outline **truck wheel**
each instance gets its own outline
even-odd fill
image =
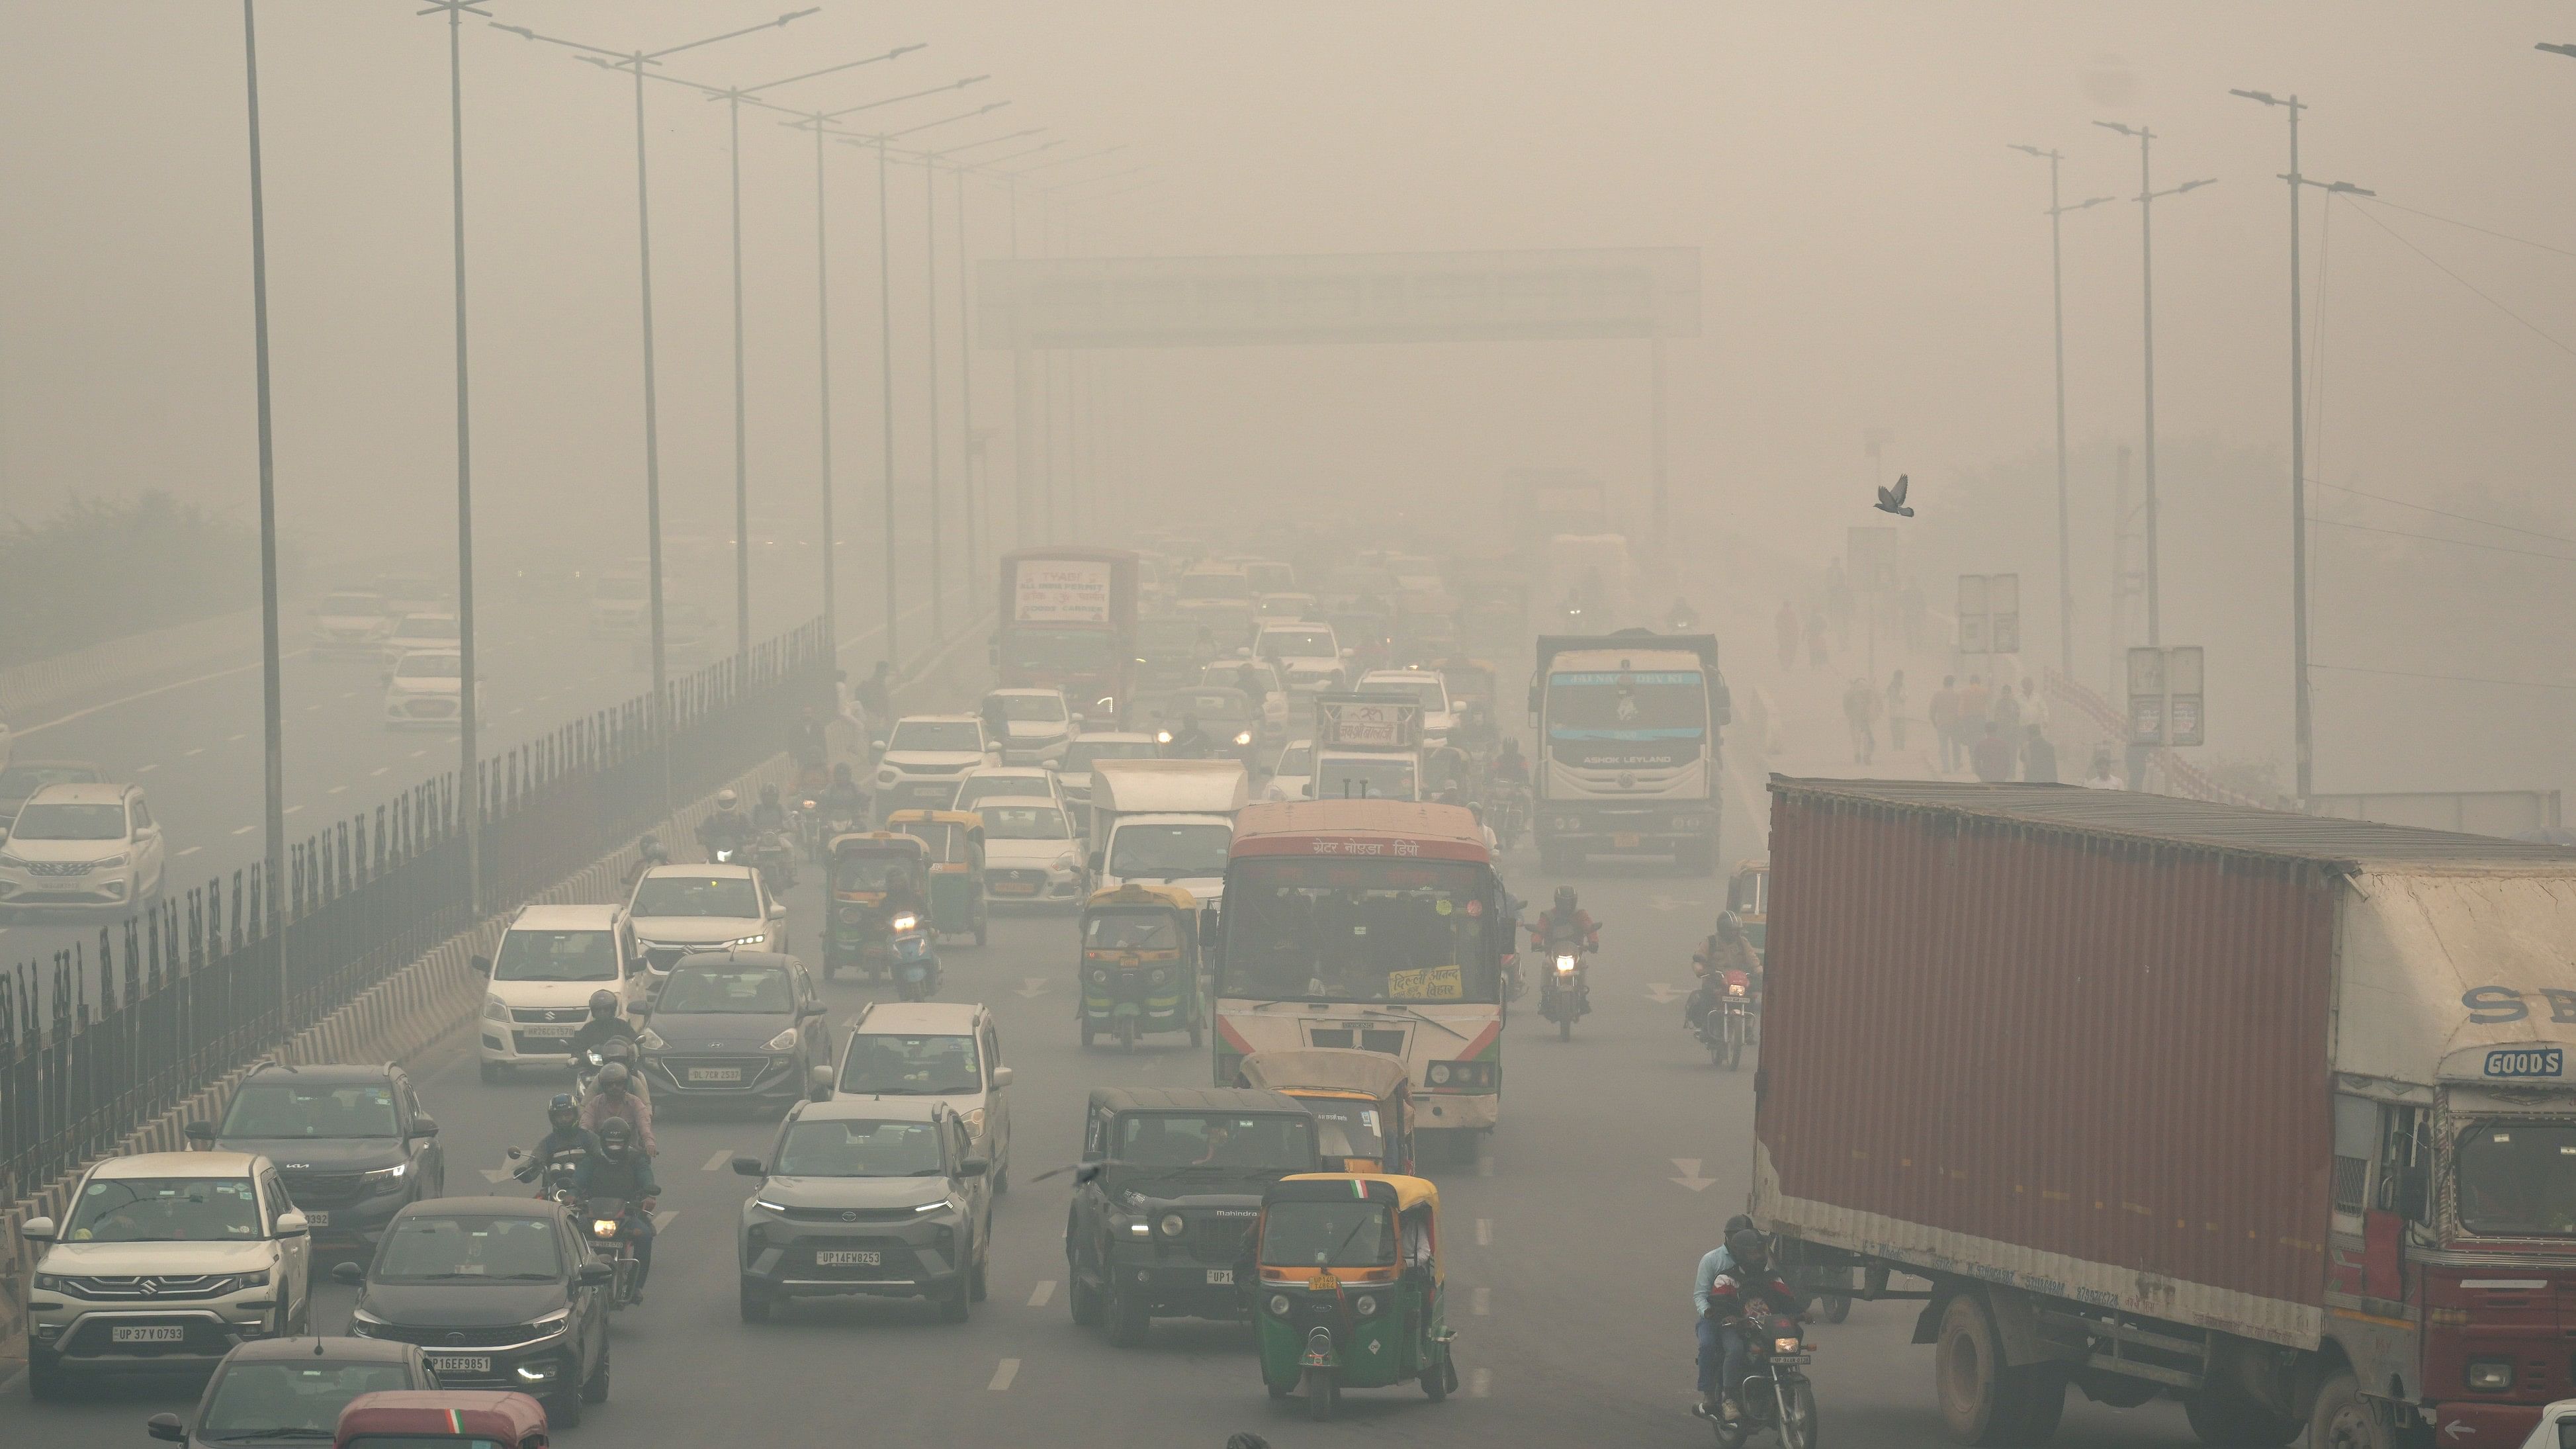
[[[2321,1386],[2308,1424],[2310,1449],[2392,1449],[2392,1437],[2372,1402],[2361,1394],[2355,1375],[2348,1369],[2334,1374]]]
[[[2278,1415],[2242,1394],[2215,1387],[2183,1400],[2187,1419],[2202,1444],[2238,1449],[2273,1449],[2291,1443],[2307,1425],[2300,1420]],[[2330,1437],[2321,1429],[2310,1443],[2335,1449],[2384,1449],[2388,1442],[2383,1436],[2345,1442]],[[2318,1409],[2322,1415],[2335,1381],[2330,1381],[2319,1394]],[[2353,1398],[2367,1416],[2368,1406],[2359,1397],[2356,1383]],[[2350,1382],[2350,1375],[2341,1375],[2339,1381]]]
[[[2014,1449],[2040,1441],[2027,1436],[2035,1397],[2029,1371],[2010,1369],[2003,1360],[1999,1338],[1983,1299],[1964,1293],[1953,1298],[1944,1313],[1936,1342],[1936,1394],[1949,1432],[1959,1443],[1995,1449]],[[2057,1414],[2042,1408],[2046,1431],[2054,1432]],[[2058,1407],[2062,1409],[2063,1385],[2052,1379],[2058,1388]]]

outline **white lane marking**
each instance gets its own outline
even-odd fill
[[[356,691],[349,691],[342,694],[339,698],[344,701],[352,699],[356,697]]]
[[[1478,1246],[1491,1246],[1493,1238],[1492,1220],[1484,1218],[1478,1218],[1475,1225],[1475,1237]]]
[[[1491,1370],[1486,1368],[1477,1368],[1471,1372],[1468,1391],[1470,1397],[1479,1398],[1489,1397],[1492,1380]]]
[[[103,702],[46,722],[18,730],[17,735],[22,738],[64,725],[103,711],[208,681],[262,668],[260,660],[246,664],[170,683],[118,699]],[[289,658],[301,657],[309,653],[308,649],[295,651],[282,657]],[[238,741],[243,735],[235,735],[231,738]]]
[[[389,766],[380,766],[370,772],[370,778],[380,777],[388,773],[390,768]]]
[[[525,707],[516,707],[506,713],[510,716],[515,716],[525,713]]]
[[[1646,992],[1652,1000],[1659,1005],[1667,1005],[1685,998],[1689,993],[1683,988],[1666,983],[1658,982],[1649,984]]]
[[[1020,1367],[1021,1360],[1017,1358],[1004,1358],[999,1361],[997,1368],[988,1384],[988,1391],[1001,1392],[1009,1389]]]
[[[420,758],[426,755],[426,748],[413,750],[410,754],[410,758]]]
[[[1494,1174],[1494,1147],[1491,1135],[1480,1133],[1476,1145],[1476,1160],[1477,1176],[1490,1179]]]
[[[203,753],[203,747],[194,747],[183,752],[183,757],[192,758]]]
[[[246,825],[231,832],[236,837],[248,834],[258,826],[254,825]]]
[[[652,1214],[652,1220],[656,1233],[666,1232],[672,1222],[678,1215],[678,1209],[665,1209]]]
[[[1045,1306],[1051,1299],[1056,1286],[1056,1280],[1042,1280],[1035,1286],[1027,1305],[1034,1308]]]
[[[344,794],[348,787],[344,785],[330,787],[327,793],[333,795]]]
[[[1699,1175],[1703,1159],[1690,1159],[1674,1158],[1670,1160],[1683,1175],[1669,1179],[1695,1193],[1703,1191],[1715,1181]]]
[[[1480,1286],[1474,1288],[1471,1293],[1471,1313],[1475,1315],[1488,1315],[1490,1311],[1490,1288]]]
[[[246,732],[242,733],[237,733],[226,740],[227,743],[239,742],[246,738]]]
[[[703,1166],[702,1171],[713,1172],[723,1170],[731,1161],[732,1153],[730,1149],[719,1149]]]
[[[300,804],[285,807],[281,814],[285,815],[291,815],[299,812],[305,807]]]
[[[1022,988],[1016,993],[1026,998],[1033,998],[1045,993],[1049,984],[1046,977],[1026,977]]]
[[[143,765],[137,769],[138,774],[150,773],[159,768],[157,763]]]
[[[191,846],[176,852],[176,858],[182,858],[199,852],[204,847],[198,846]]]
[[[323,707],[318,703],[307,705],[306,712],[317,712]]]

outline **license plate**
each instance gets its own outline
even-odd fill
[[[817,1265],[823,1267],[873,1267],[882,1265],[882,1252],[873,1250],[819,1250],[815,1255]]]
[[[1766,1361],[1771,1364],[1781,1366],[1803,1365],[1812,1362],[1812,1356],[1804,1353],[1792,1355],[1773,1355]]]
[[[303,1213],[310,1228],[322,1228],[330,1226],[331,1220],[331,1212],[323,1210],[307,1210]]]
[[[492,1360],[487,1356],[432,1355],[427,1359],[433,1371],[444,1374],[449,1373],[488,1374],[491,1370]]]
[[[1231,1286],[1234,1282],[1234,1275],[1231,1269],[1206,1269],[1205,1280],[1209,1286]]]
[[[1011,881],[998,881],[992,883],[991,888],[996,894],[1021,895],[1029,895],[1036,893],[1037,887],[1031,883]]]
[[[528,1037],[535,1039],[568,1039],[574,1035],[578,1028],[568,1025],[537,1025],[520,1027],[521,1032]]]
[[[1633,833],[1617,833],[1612,836],[1614,848],[1627,849],[1638,848],[1641,844],[1641,835]]]
[[[694,1083],[740,1083],[743,1071],[737,1067],[692,1067],[687,1070],[687,1080]]]
[[[135,1326],[131,1327],[112,1327],[111,1343],[178,1343],[184,1340],[184,1329],[179,1326]]]

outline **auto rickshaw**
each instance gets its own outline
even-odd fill
[[[431,1446],[453,1445],[460,1449],[548,1449],[548,1417],[537,1399],[518,1392],[479,1390],[390,1390],[358,1394],[341,1410],[332,1442],[334,1449],[427,1449]]]
[[[1203,1043],[1207,1010],[1200,980],[1198,903],[1190,891],[1176,885],[1135,882],[1094,892],[1084,906],[1081,922],[1081,990],[1076,1009],[1080,1045],[1090,1049],[1097,1035],[1109,1035],[1132,1052],[1140,1035],[1150,1031],[1186,1031],[1193,1048]]]
[[[1742,862],[1736,867],[1729,884],[1727,909],[1735,914],[1757,956],[1764,952],[1766,937],[1768,860],[1760,859]]]
[[[1343,1388],[1382,1387],[1413,1379],[1435,1403],[1456,1390],[1459,1380],[1451,1350],[1454,1335],[1446,1323],[1436,1187],[1420,1177],[1358,1174],[1315,1174],[1284,1177],[1265,1193],[1254,1244],[1260,1372],[1272,1398],[1284,1398],[1304,1385],[1311,1419],[1331,1419]]]
[[[889,831],[847,833],[833,838],[828,851],[828,882],[832,897],[829,922],[825,932],[823,974],[828,981],[842,968],[854,968],[870,981],[890,978],[895,962],[894,938],[889,928],[889,897],[907,897],[920,909],[930,900],[931,857],[928,845],[917,836]]]
[[[1317,1118],[1320,1152],[1328,1166],[1359,1173],[1410,1173],[1414,1170],[1413,1107],[1407,1071],[1401,1059],[1377,1052],[1344,1048],[1309,1048],[1253,1052],[1240,1060],[1234,1085],[1279,1091],[1302,1102]]]
[[[989,916],[985,885],[984,826],[980,815],[971,811],[935,810],[904,810],[887,816],[888,829],[921,839],[930,851],[930,911],[935,934],[970,935],[978,947],[987,943]]]

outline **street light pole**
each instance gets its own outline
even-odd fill
[[[264,193],[257,70],[257,49],[253,0],[243,0],[247,103],[257,456],[262,578],[262,643],[265,785],[263,887],[260,897],[263,931],[278,941],[278,1001],[280,1040],[291,1032],[291,979],[282,931],[284,871],[282,700],[271,384],[264,220]]]
[[[2060,203],[2060,151],[2016,144],[2010,148],[2048,160],[2050,169],[2050,201],[2055,402],[2056,470],[2061,658],[2061,674],[2071,681],[2074,676],[2072,661],[2073,599],[2071,580],[2071,554],[2062,264],[2062,215],[2108,202],[2110,197],[2095,197],[2071,207]]]

